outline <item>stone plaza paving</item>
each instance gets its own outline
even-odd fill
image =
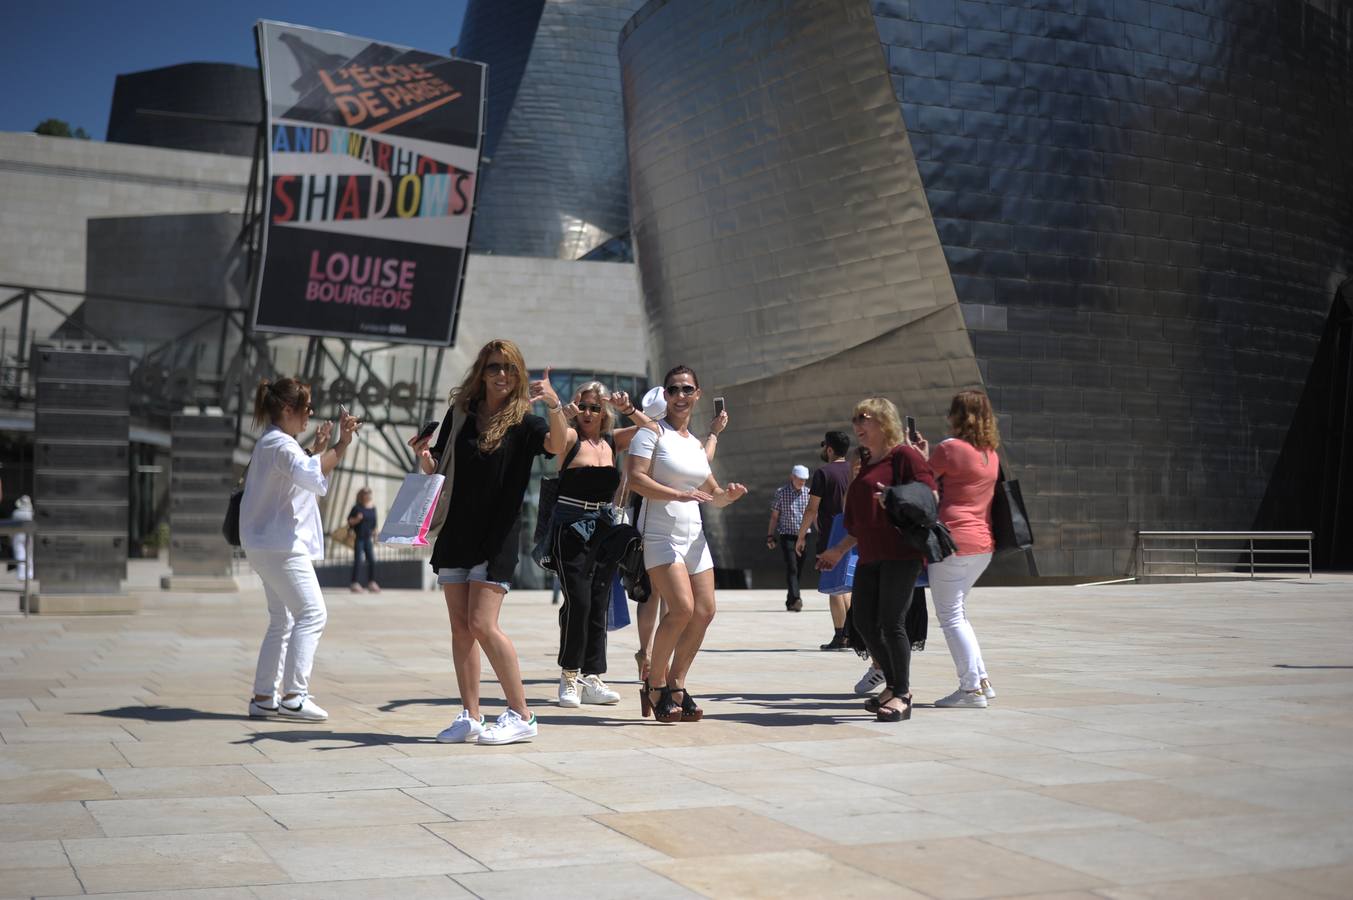
[[[913,664],[917,707],[910,723],[876,724],[850,692],[864,665],[851,653],[817,651],[830,632],[825,606],[815,594],[802,614],[786,614],[778,591],[722,592],[719,613],[689,683],[708,713],[701,724],[660,725],[639,718],[632,627],[612,634],[610,681],[624,692],[619,707],[556,708],[555,610],[542,592],[512,593],[504,611],[542,728],[535,742],[498,748],[434,743],[433,736],[458,713],[444,606],[435,592],[333,593],[312,687],[331,719],[321,724],[250,720],[242,715],[265,617],[261,595],[149,594],[139,616],[0,620],[0,895],[243,898],[455,897],[520,898],[766,897],[1339,898],[1353,895],[1353,578],[1317,575],[1316,579],[1174,585],[978,589],[972,615],[999,696],[988,710],[941,710],[927,704],[953,689],[954,672],[937,626]],[[503,708],[497,684],[485,683],[488,715]]]

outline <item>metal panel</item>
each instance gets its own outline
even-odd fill
[[[230,576],[233,551],[221,536],[221,526],[230,493],[236,481],[233,471],[234,420],[223,416],[174,415],[171,420],[170,548],[169,563],[176,576]]]

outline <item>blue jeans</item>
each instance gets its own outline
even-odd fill
[[[356,538],[354,546],[354,560],[350,582],[369,586],[371,581],[375,580],[375,567],[373,537],[369,536]],[[367,576],[365,582],[359,578],[363,556],[365,556],[367,563]]]

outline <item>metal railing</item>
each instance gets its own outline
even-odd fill
[[[1313,576],[1312,552],[1313,531],[1138,531],[1135,576],[1176,575],[1194,576],[1248,572],[1250,578],[1272,570],[1305,571],[1309,578]],[[1281,544],[1296,545],[1274,547]]]

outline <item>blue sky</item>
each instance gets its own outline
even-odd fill
[[[94,139],[104,138],[116,75],[196,60],[257,65],[251,26],[261,18],[346,32],[378,40],[444,53],[456,43],[467,0],[384,0],[380,2],[217,0],[19,0],[0,13],[0,67],[9,86],[0,109],[0,131],[30,131],[42,120],[55,117],[84,128]]]

